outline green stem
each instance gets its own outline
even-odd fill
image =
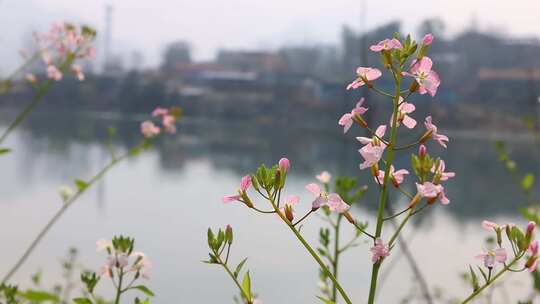
[[[287,225],[306,249],[319,265],[321,269],[325,272],[333,283],[336,288],[347,304],[352,304],[352,302],[342,287],[339,283],[336,278],[324,263],[322,260],[305,239],[301,235],[298,231],[287,219],[279,210],[277,206],[273,200],[269,200],[279,216]]]
[[[114,304],[118,304],[120,303],[120,299],[122,292],[122,286],[124,273],[122,267],[119,272],[119,282],[117,288],[115,300]]]
[[[504,268],[495,275],[493,276],[491,280],[488,280],[488,282],[478,289],[469,295],[466,299],[461,302],[461,304],[465,304],[470,302],[471,301],[488,287],[493,283],[500,277],[509,270],[511,266],[517,262],[523,255],[523,253],[514,258],[509,264],[504,266]]]
[[[73,205],[82,194],[105,175],[108,171],[121,161],[128,158],[132,153],[143,146],[143,142],[120,157],[112,160],[88,181],[86,187],[78,190],[71,198],[66,201],[63,205],[53,216],[41,230],[22,255],[4,277],[0,283],[0,285],[5,283],[16,273],[43,238],[68,209]]]
[[[342,219],[342,215],[340,214],[339,213],[337,221],[337,225],[335,226],[334,249],[334,257],[332,265],[333,273],[333,274],[336,279],[338,278],[339,258],[340,252],[339,248],[340,226]],[[336,284],[333,284],[332,294],[332,298],[331,300],[337,303],[337,289]]]
[[[380,196],[379,205],[377,216],[377,220],[375,237],[377,238],[381,237],[384,220],[385,204],[387,199],[390,168],[394,158],[394,147],[397,137],[397,118],[399,98],[400,97],[401,75],[398,71],[395,75],[396,88],[395,89],[395,96],[393,96],[393,117],[391,126],[390,139],[387,152],[384,181],[383,180],[382,191]],[[368,302],[369,304],[373,304],[375,300],[376,291],[378,275],[381,264],[380,260],[379,262],[373,264]]]
[[[54,82],[53,80],[49,79],[39,86],[39,87],[31,102],[18,114],[14,120],[8,127],[0,137],[0,144],[2,144],[13,130],[21,124],[24,120],[33,110],[41,101],[43,97],[48,91]],[[73,56],[69,56],[64,63],[60,66],[60,70],[64,73],[67,68],[72,64],[74,58]]]
[[[246,300],[247,300],[248,304],[252,304],[253,302],[253,298],[252,300],[246,292],[245,292],[240,284],[237,279],[229,268],[226,263],[223,262],[219,255],[215,252],[214,252],[216,256],[218,261],[224,268],[236,285]]]
[[[405,225],[407,223],[414,213],[412,207],[410,210],[409,208],[409,212],[407,215],[403,220],[388,242],[388,246],[391,248],[393,244],[399,235],[401,231]]]

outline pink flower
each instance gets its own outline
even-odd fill
[[[47,68],[47,77],[56,81],[60,81],[61,80],[63,75],[61,71],[55,66],[53,65],[49,65]]]
[[[145,138],[151,138],[159,134],[160,132],[160,128],[156,126],[153,122],[149,121],[145,121],[141,123],[141,132]]]
[[[425,56],[420,59],[413,61],[410,69],[410,73],[406,72],[403,72],[404,75],[414,77],[419,86],[419,93],[422,94],[428,93],[432,96],[434,96],[440,84],[440,80],[438,74],[432,70],[432,61],[429,57]]]
[[[152,266],[151,262],[145,254],[141,252],[134,252],[129,256],[135,258],[135,262],[134,263],[130,269],[130,271],[137,272],[145,279],[149,279],[150,278],[149,271]]]
[[[370,46],[370,50],[374,51],[375,52],[388,51],[394,49],[402,49],[403,47],[399,40],[395,38],[391,39],[386,39],[379,42],[378,44]]]
[[[240,187],[238,193],[238,194],[231,195],[227,195],[222,197],[222,202],[226,204],[234,201],[238,201],[242,198],[242,194],[245,194],[247,190],[248,190],[252,183],[250,175],[246,175],[241,179],[240,183]]]
[[[360,170],[363,170],[367,168],[371,167],[379,162],[382,157],[385,147],[383,146],[374,146],[370,144],[368,144],[360,149],[359,151],[361,155],[364,159],[364,162],[360,164]]]
[[[362,105],[365,100],[365,98],[361,98],[356,105],[355,108],[352,109],[350,113],[345,113],[339,120],[338,124],[344,127],[344,133],[346,133],[350,128],[356,119],[360,121],[362,121],[360,115],[364,114],[368,109],[369,108],[362,107]]]
[[[317,175],[316,174],[317,181],[318,179],[321,183],[326,184],[330,182],[331,178],[331,174],[329,172],[325,171],[324,171]]]
[[[317,184],[313,183],[306,185],[306,189],[312,193],[315,197],[315,199],[312,203],[312,209],[317,209],[325,205],[329,207],[330,210],[335,212],[342,213],[349,209],[349,205],[344,202],[338,194],[334,193],[328,193],[320,188]]]
[[[449,138],[446,136],[438,133],[438,129],[437,126],[432,123],[432,118],[433,117],[429,116],[425,118],[425,126],[427,130],[431,132],[430,138],[431,137],[432,138],[445,148],[447,148],[447,146],[445,142],[449,142]]]
[[[291,195],[287,197],[284,202],[284,205],[287,206],[293,207],[295,205],[299,203],[300,199],[298,196],[294,195]]]
[[[251,180],[251,176],[249,175],[245,175],[241,180],[240,186],[240,190],[243,192],[247,191],[251,185],[252,181]]]
[[[113,250],[113,245],[111,241],[106,239],[99,239],[96,243],[97,251],[109,250]]]
[[[222,202],[226,204],[234,201],[239,201],[241,197],[240,195],[227,195],[222,197]]]
[[[372,259],[371,259],[373,263],[377,263],[378,262],[385,257],[389,256],[390,253],[389,246],[386,244],[380,239],[376,239],[375,242],[374,246],[369,249],[372,253]]]
[[[412,129],[416,126],[417,123],[416,120],[411,117],[407,115],[415,111],[415,106],[411,103],[403,102],[403,97],[400,97],[399,102],[400,104],[398,110],[398,116],[397,120],[398,124],[403,123],[407,128]],[[392,125],[393,121],[393,114],[390,121],[390,125]]]
[[[359,150],[359,151],[363,158],[364,158],[364,162],[360,166],[361,170],[368,168],[378,163],[380,160],[387,145],[379,139],[384,136],[386,129],[386,125],[381,125],[376,129],[375,134],[372,138],[364,137],[357,137],[357,140],[366,145]]]
[[[290,161],[286,158],[281,158],[279,161],[279,168],[286,173],[289,170],[290,166]]]
[[[395,169],[393,165],[391,165],[390,170],[390,178],[393,184],[397,187],[402,183],[403,183],[405,175],[409,174],[408,170],[402,169],[395,171]],[[384,184],[385,171],[379,169],[377,177],[375,177],[379,184]]]
[[[168,115],[163,115],[162,122],[166,132],[170,134],[175,134],[177,130],[176,127],[176,117],[172,115],[170,115],[166,114]]]
[[[357,140],[361,143],[365,145],[381,145],[385,147],[387,145],[383,142],[381,142],[380,138],[383,138],[385,134],[386,129],[386,125],[381,125],[376,129],[375,134],[377,136],[370,137],[372,138],[366,137],[356,137]]]
[[[494,268],[494,267],[496,263],[497,262],[502,264],[506,262],[507,258],[507,256],[506,249],[502,248],[496,248],[498,249],[484,251],[475,257],[475,258],[484,260],[484,266],[488,268]]]
[[[428,202],[433,202],[436,198],[440,198],[439,199],[443,205],[449,204],[450,200],[446,197],[444,190],[444,188],[441,184],[436,185],[430,182],[425,182],[422,184],[416,183],[417,190],[420,195],[428,199]]]
[[[37,83],[37,79],[35,75],[31,73],[27,73],[25,76],[26,81],[27,81],[32,84],[36,84]]]
[[[538,241],[535,240],[529,244],[528,251],[529,254],[531,255],[527,261],[525,265],[529,272],[533,272],[536,270],[538,262]]]
[[[168,114],[168,109],[163,108],[158,106],[153,110],[152,115],[154,117],[163,116]]]
[[[500,225],[490,221],[486,220],[485,219],[482,223],[482,227],[487,230],[493,230],[495,231],[501,229],[501,230],[505,229],[506,225]]]
[[[423,38],[422,43],[424,46],[428,46],[431,45],[434,39],[434,36],[430,33],[426,34]]]
[[[455,172],[445,172],[445,164],[444,160],[440,160],[439,163],[439,167],[437,168],[435,168],[435,163],[434,165],[431,169],[431,171],[432,173],[440,175],[440,181],[445,181],[449,179],[455,177]]]
[[[366,81],[371,82],[369,81],[375,80],[381,77],[382,73],[381,71],[375,68],[365,67],[358,67],[356,72],[358,76],[356,80],[355,80],[347,86],[347,90],[354,89],[356,89],[366,84]]]
[[[72,71],[75,75],[79,81],[83,81],[85,80],[85,76],[83,72],[82,71],[82,67],[78,64],[73,64],[71,67]]]

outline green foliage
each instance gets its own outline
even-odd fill
[[[252,297],[251,284],[251,280],[249,271],[247,271],[244,275],[242,282],[242,289],[249,299],[253,298]]]
[[[320,296],[318,296],[316,297],[320,300],[325,304],[336,304],[335,302]]]
[[[470,275],[471,283],[473,290],[473,291],[477,291],[480,288],[477,276],[472,267],[472,266],[469,265]]]
[[[529,173],[524,176],[521,182],[521,185],[524,191],[529,191],[533,185],[534,184],[535,178],[534,174]]]
[[[100,280],[100,276],[99,276],[94,272],[86,271],[81,274],[81,280],[83,283],[87,291],[92,294],[93,293],[96,286],[99,282]]]
[[[117,236],[112,239],[112,241],[113,247],[116,252],[124,253],[128,254],[128,255],[132,253],[134,248],[134,241],[136,241],[132,238],[121,236]]]
[[[154,295],[154,293],[147,287],[143,285],[139,285],[129,288],[132,289],[136,289],[142,292],[148,296],[153,297]]]
[[[82,192],[89,186],[88,182],[85,181],[81,179],[77,179],[76,181],[75,179],[75,184],[79,192]]]

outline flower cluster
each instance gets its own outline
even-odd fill
[[[239,187],[236,194],[227,195],[221,198],[223,203],[228,203],[236,201],[243,203],[250,208],[255,208],[255,207],[247,191],[252,187],[267,200],[269,193],[273,193],[281,192],[285,184],[286,177],[290,167],[290,161],[286,158],[281,158],[277,165],[271,168],[266,168],[265,166],[261,166],[254,175],[246,175],[241,179]],[[314,198],[311,205],[311,210],[314,211],[324,206],[331,211],[339,213],[344,213],[350,208],[337,193],[330,193],[315,183],[310,183],[304,187],[313,194]],[[294,195],[290,195],[282,202],[273,202],[278,206],[283,203],[284,208],[278,208],[277,212],[282,212],[287,219],[292,222],[294,218],[294,212],[293,207],[298,204],[300,200],[298,196]],[[326,171],[317,176],[318,180],[325,184],[329,182],[331,175]],[[267,191],[268,196],[261,192],[261,190]]]
[[[529,222],[524,231],[512,223],[501,225],[490,221],[484,220],[482,223],[482,227],[495,234],[496,245],[484,250],[474,257],[483,262],[483,266],[489,271],[487,273],[479,267],[478,268],[485,281],[485,286],[491,284],[494,279],[491,274],[499,264],[502,268],[499,273],[500,274],[506,271],[519,272],[526,271],[533,272],[537,269],[538,251],[538,241],[534,239],[535,222]],[[471,266],[470,271],[474,291],[480,289],[476,273]],[[504,247],[503,234],[505,235],[512,251],[513,257],[509,259],[509,255],[506,248]],[[517,265],[522,261],[522,266]]]
[[[175,134],[177,130],[176,128],[176,124],[181,115],[181,108],[173,107],[168,109],[160,107],[158,107],[152,112],[152,116],[159,119],[162,126],[162,128],[158,126],[151,120],[146,120],[142,122],[140,127],[142,135],[146,138],[151,138],[156,136],[160,134],[163,128],[165,132],[171,134]]]
[[[143,252],[133,251],[134,240],[130,238],[120,237],[116,237],[112,240],[101,239],[96,242],[97,250],[101,251],[105,250],[108,254],[107,261],[101,268],[99,273],[103,277],[113,278],[120,273],[124,274],[129,273],[133,273],[135,279],[141,277],[149,280],[149,271],[151,267],[151,263],[150,261]]]
[[[64,71],[70,69],[80,81],[86,79],[81,66],[74,61],[87,58],[91,58],[95,56],[95,49],[92,43],[96,35],[96,31],[87,26],[77,26],[70,23],[60,22],[56,22],[51,25],[49,31],[42,33],[35,33],[34,37],[39,49],[38,51],[42,60],[46,67],[46,74],[48,78],[57,81],[62,80]],[[36,76],[27,73],[26,78],[29,82],[34,83],[37,81]]]

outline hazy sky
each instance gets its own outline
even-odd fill
[[[368,29],[397,18],[401,18],[405,30],[413,32],[421,20],[428,17],[439,16],[446,22],[450,33],[458,31],[476,19],[481,29],[497,29],[510,34],[540,37],[540,0],[515,0],[511,1],[493,0],[458,0],[446,1],[430,0],[388,1],[365,0],[367,12],[365,20],[361,21],[362,0],[155,0],[147,1],[125,0],[0,0],[0,18],[4,32],[0,37],[0,68],[10,67],[15,61],[16,51],[20,46],[24,36],[36,29],[45,28],[48,23],[55,20],[73,20],[85,22],[103,30],[105,5],[110,3],[114,8],[113,40],[115,49],[124,51],[139,50],[144,54],[146,66],[156,64],[163,49],[163,44],[176,39],[185,39],[192,43],[196,58],[211,58],[219,47],[258,48],[275,48],[287,43],[299,43],[338,42],[341,25],[347,24],[358,30],[363,24]]]

